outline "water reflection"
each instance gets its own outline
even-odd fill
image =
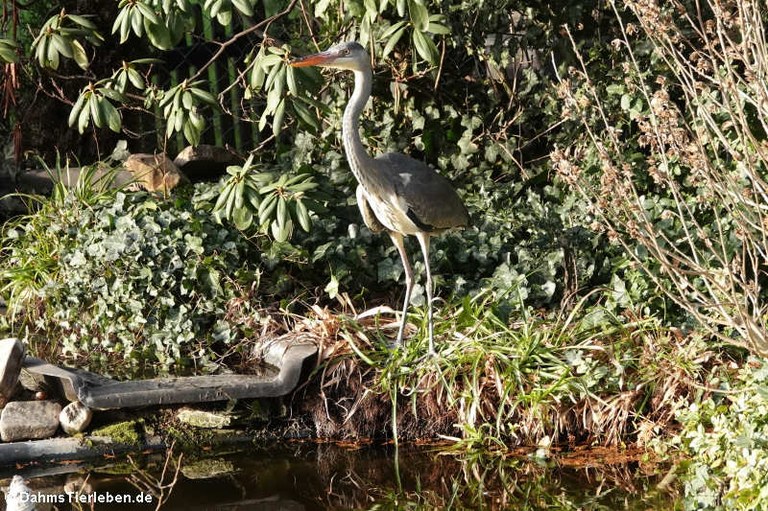
[[[7,487],[14,472],[23,474],[33,495],[50,496],[51,503],[38,501],[37,509],[155,509],[161,498],[164,510],[296,510],[345,509],[560,509],[564,510],[669,509],[676,507],[677,495],[656,489],[663,467],[648,467],[636,462],[609,464],[598,458],[596,467],[569,468],[567,459],[543,462],[524,457],[460,457],[442,454],[433,447],[401,447],[397,453],[392,447],[347,448],[335,445],[301,443],[250,449],[195,458],[188,456],[168,458],[160,454],[89,467],[68,464],[5,472],[3,485]]]

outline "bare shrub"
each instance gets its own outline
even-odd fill
[[[604,230],[611,241],[621,244],[631,258],[663,292],[716,338],[766,356],[768,352],[766,333],[766,267],[768,255],[768,185],[765,180],[768,165],[768,89],[765,85],[768,68],[764,5],[757,1],[658,2],[654,0],[611,1],[622,33],[612,43],[617,63],[616,81],[605,87],[606,80],[593,80],[595,71],[573,39],[579,65],[560,78],[559,93],[564,100],[566,115],[582,122],[588,136],[572,147],[555,149],[552,162],[561,177],[589,200],[598,228]],[[623,20],[628,12],[634,21]]]

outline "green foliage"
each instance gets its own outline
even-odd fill
[[[409,152],[435,166],[457,184],[471,210],[489,213],[476,216],[474,228],[435,241],[433,257],[439,287],[463,294],[491,285],[503,301],[512,285],[526,297],[524,301],[509,301],[507,307],[554,305],[585,288],[608,281],[612,250],[582,225],[590,216],[565,188],[548,180],[542,133],[564,138],[552,128],[560,122],[559,104],[537,55],[544,53],[561,24],[589,13],[588,4],[553,10],[545,1],[531,5],[509,0],[499,4],[398,0],[355,2],[318,0],[307,3],[289,2],[282,11],[274,4],[220,1],[163,3],[142,1],[120,1],[114,19],[108,21],[117,44],[136,48],[130,57],[116,62],[107,78],[92,77],[74,102],[69,124],[83,132],[91,126],[125,129],[130,117],[120,114],[139,105],[144,112],[158,112],[166,139],[178,134],[197,144],[208,126],[206,111],[232,112],[233,107],[222,93],[204,78],[214,59],[188,70],[179,69],[175,86],[148,80],[154,65],[168,55],[158,51],[179,40],[184,30],[192,30],[201,41],[213,36],[206,23],[233,25],[233,32],[223,37],[217,59],[256,30],[266,31],[242,61],[234,61],[239,79],[229,87],[244,87],[240,105],[259,133],[271,130],[250,164],[260,172],[233,171],[215,205],[218,217],[249,233],[269,234],[279,242],[263,252],[272,254],[270,265],[282,256],[323,267],[321,272],[304,268],[291,271],[328,277],[323,287],[334,278],[340,288],[356,293],[365,289],[394,290],[403,270],[386,237],[374,238],[360,224],[351,198],[355,187],[339,144],[340,116],[349,93],[343,80],[324,80],[317,70],[287,66],[292,56],[317,49],[304,43],[311,40],[322,47],[332,44],[342,32],[366,45],[374,59],[376,78],[372,108],[364,113],[363,130],[372,153],[394,150]],[[312,176],[325,197],[301,195],[294,185],[302,186],[300,175]],[[317,231],[307,234],[294,232],[296,223],[306,230],[311,222]],[[515,37],[498,37],[514,25]],[[415,289],[414,302],[423,300],[421,289]],[[544,104],[541,109],[525,108],[529,104]],[[271,183],[277,188],[257,194]],[[423,270],[423,262],[416,260],[416,270]],[[292,248],[280,243],[293,239]],[[135,58],[143,54],[161,59]],[[286,188],[289,179],[299,180]]]
[[[474,227],[435,239],[432,260],[441,294],[491,291],[505,313],[534,306],[554,307],[572,304],[580,293],[614,282],[615,310],[659,293],[640,280],[618,248],[606,242],[606,236],[589,229],[594,213],[562,182],[552,181],[546,156],[552,143],[568,141],[582,131],[578,123],[565,121],[543,57],[553,50],[566,61],[571,58],[560,35],[562,23],[583,24],[582,41],[589,41],[607,20],[592,1],[555,9],[547,2],[504,1],[500,4],[399,0],[352,2],[325,0],[279,5],[226,1],[176,2],[121,1],[109,22],[116,44],[135,48],[130,57],[120,59],[104,77],[92,76],[74,104],[69,123],[82,132],[91,126],[126,129],[127,109],[138,106],[163,118],[158,124],[166,139],[179,134],[195,144],[204,135],[206,111],[233,112],[234,107],[204,74],[214,59],[189,69],[180,69],[174,86],[148,79],[156,63],[168,54],[158,51],[177,43],[189,29],[202,41],[219,33],[221,57],[255,31],[263,31],[245,59],[234,62],[237,78],[229,88],[244,88],[239,107],[258,133],[269,132],[246,166],[231,169],[220,196],[209,199],[218,219],[250,234],[269,234],[275,244],[258,237],[262,262],[311,288],[328,286],[355,294],[376,289],[372,301],[399,292],[402,270],[396,252],[384,236],[372,236],[360,223],[353,201],[355,183],[346,166],[338,134],[349,87],[344,80],[324,80],[316,70],[288,67],[291,56],[332,44],[341,32],[363,43],[373,56],[376,74],[372,107],[362,115],[363,134],[373,154],[396,149],[427,161],[455,182],[473,214]],[[207,24],[234,26],[226,35],[207,29]],[[417,287],[412,299],[423,302],[423,290]],[[423,262],[414,257],[417,272],[423,271]],[[300,189],[318,183],[317,190]],[[283,258],[301,265],[282,264]]]
[[[317,0],[306,6],[294,1],[278,12],[273,4],[261,5],[250,0],[219,0],[167,2],[120,0],[116,11],[102,10],[100,16],[110,12],[114,19],[104,19],[91,14],[73,14],[64,10],[42,22],[29,48],[16,49],[22,41],[17,29],[18,20],[23,16],[24,7],[14,6],[13,20],[3,32],[0,56],[6,62],[17,62],[19,55],[33,55],[40,69],[58,70],[62,61],[73,60],[81,69],[91,71],[83,77],[71,77],[80,81],[78,97],[71,100],[74,105],[69,124],[82,133],[90,126],[118,131],[124,129],[121,111],[142,106],[145,113],[158,112],[166,126],[166,139],[179,132],[190,144],[197,145],[205,128],[204,115],[197,107],[202,104],[228,107],[226,96],[211,94],[220,86],[201,80],[202,71],[219,59],[227,58],[223,50],[262,26],[282,34],[291,32],[298,39],[307,27],[315,39],[327,43],[336,33],[330,26],[321,29],[303,23],[300,11],[308,8],[314,11],[319,21],[330,20],[331,13],[343,6],[327,0]],[[281,136],[286,114],[315,127],[319,124],[314,108],[319,106],[301,95],[307,88],[303,81],[318,83],[316,71],[292,70],[287,65],[291,44],[277,44],[265,33],[262,42],[255,44],[251,53],[236,64],[241,76],[248,75],[245,98],[259,97],[258,129],[262,132],[271,120],[273,137]],[[393,0],[352,5],[345,15],[348,21],[359,24],[358,37],[363,45],[372,45],[388,56],[409,32],[410,46],[413,50],[414,67],[423,60],[430,66],[439,65],[440,53],[434,39],[450,34],[445,17],[421,0]],[[149,73],[137,67],[152,63],[155,56],[174,49],[187,34],[194,33],[196,38],[207,40],[213,37],[212,22],[226,28],[229,33],[221,48],[200,70],[192,68],[174,84],[146,87],[142,76]],[[102,66],[93,71],[89,63],[99,55],[97,47],[105,40],[98,28],[109,24],[114,41],[129,58],[118,56],[112,64],[113,70],[105,75]],[[124,95],[128,80],[136,87],[136,94]]]
[[[705,372],[700,342],[681,350],[674,337],[654,320],[641,320],[630,323],[582,300],[569,315],[551,317],[515,312],[509,315],[489,291],[439,308],[435,329],[438,357],[426,358],[425,315],[416,312],[410,320],[418,327],[404,347],[393,351],[385,345],[380,332],[392,325],[381,324],[367,331],[354,324],[341,331],[355,361],[347,363],[341,356],[329,360],[323,371],[323,389],[336,389],[326,397],[328,414],[339,423],[355,423],[357,413],[370,413],[372,399],[392,407],[388,427],[396,441],[420,436],[412,424],[435,423],[429,430],[453,441],[458,451],[503,452],[520,445],[541,447],[540,458],[547,459],[550,446],[585,441],[615,445],[637,442],[642,446],[661,433],[682,401],[690,398]],[[336,393],[340,396],[355,396],[363,402],[341,408],[331,404]],[[365,385],[364,391],[359,388],[358,379]],[[353,383],[339,384],[339,379]]]
[[[349,293],[357,304],[400,303],[403,267],[389,240],[362,227],[354,201],[354,186],[338,136],[350,83],[287,65],[293,56],[327,47],[340,37],[359,40],[370,52],[375,66],[374,96],[362,117],[362,136],[372,153],[397,150],[426,161],[455,183],[473,215],[472,227],[433,240],[432,261],[440,302],[436,332],[443,359],[424,363],[424,289],[416,285],[410,319],[418,327],[406,349],[393,354],[377,336],[370,350],[351,337],[358,358],[380,370],[373,393],[390,396],[396,407],[415,409],[425,390],[444,397],[442,412],[456,413],[455,439],[461,446],[497,449],[590,431],[590,440],[616,444],[668,426],[672,411],[693,401],[711,355],[701,335],[684,336],[699,328],[732,341],[747,329],[764,336],[764,118],[759,86],[763,71],[732,76],[736,91],[718,90],[715,70],[707,71],[707,86],[687,95],[676,68],[650,33],[624,23],[636,16],[613,2],[427,1],[422,0],[267,2],[244,0],[175,1],[122,0],[109,20],[65,13],[35,20],[28,11],[20,16],[39,34],[33,43],[7,31],[0,40],[0,59],[26,66],[32,81],[64,83],[50,69],[67,74],[69,60],[80,67],[60,90],[72,106],[68,123],[80,132],[158,130],[163,144],[173,137],[197,144],[212,125],[208,111],[254,124],[245,165],[229,167],[226,179],[164,200],[144,194],[95,193],[89,184],[72,192],[61,187],[32,214],[4,228],[0,287],[15,315],[13,327],[57,344],[71,356],[211,367],[255,332],[261,305],[292,307],[306,297],[322,302]],[[689,464],[688,497],[711,507],[725,501],[746,508],[760,496],[762,482],[748,464],[763,465],[761,392],[726,398],[718,394],[683,415],[682,447],[703,460]],[[159,81],[160,65],[188,33],[190,41],[216,41],[210,60],[178,67],[171,82]],[[206,71],[247,40],[247,56],[233,60],[226,89]],[[101,36],[111,28],[116,59],[95,70]],[[733,66],[715,60],[719,72],[747,69],[748,58]],[[659,325],[664,322],[683,328],[683,341]],[[150,119],[140,130],[129,124],[138,117]],[[688,45],[692,56],[708,45]],[[685,31],[677,41],[693,41]]]
[[[154,47],[165,50],[171,49],[179,42],[186,31],[193,29],[195,21],[188,15],[192,6],[185,2],[147,2],[131,0],[121,0],[118,5],[120,10],[112,26],[112,34],[120,34],[120,44],[126,43],[131,33],[140,38],[145,35]]]
[[[212,211],[219,218],[231,220],[238,229],[248,231],[254,224],[262,234],[270,232],[276,242],[286,242],[292,237],[295,221],[304,231],[309,232],[312,224],[311,215],[320,205],[306,194],[316,188],[317,184],[311,175],[306,173],[290,177],[282,173],[278,179],[271,172],[255,172],[252,165],[254,156],[250,156],[242,166],[231,166],[226,170],[231,177],[225,182]]]
[[[107,127],[114,132],[119,132],[121,128],[121,115],[110,100],[119,101],[123,98],[123,94],[108,86],[109,82],[90,84],[78,98],[69,115],[68,124],[77,127],[82,133],[91,122],[98,128]]]
[[[94,45],[100,45],[104,40],[97,30],[96,26],[89,17],[71,14],[62,9],[59,14],[48,19],[41,28],[39,34],[32,44],[32,49],[40,66],[46,68],[57,70],[62,58],[73,59],[81,69],[88,69],[89,61],[84,45],[79,38],[83,38],[88,42]]]
[[[17,53],[18,46],[15,41],[8,39],[4,38],[0,38],[0,60],[6,63],[14,63],[18,62],[18,51]]]
[[[241,259],[244,251],[236,248],[243,240],[211,223],[205,216],[179,210],[146,198],[125,204],[126,196],[118,195],[114,204],[100,213],[98,218],[82,218],[89,231],[80,231],[73,241],[76,248],[61,255],[60,263],[67,277],[61,285],[48,287],[43,296],[47,306],[57,308],[49,316],[57,319],[46,331],[61,330],[64,350],[79,353],[95,350],[116,351],[129,359],[150,356],[167,365],[182,358],[182,353],[206,363],[209,352],[195,353],[208,335],[217,336],[216,317],[224,313],[223,304],[228,297],[223,282],[248,270]]]
[[[113,75],[111,81],[115,90],[121,94],[125,94],[128,89],[128,83],[138,90],[144,90],[146,86],[144,78],[140,73],[137,66],[143,64],[160,63],[155,59],[138,59],[130,62],[124,61],[122,65]],[[197,96],[202,96],[207,103],[211,102],[211,98],[200,92],[198,88]],[[189,98],[186,102],[190,103]]]
[[[725,509],[742,510],[763,509],[768,501],[768,486],[764,477],[768,470],[768,389],[765,384],[768,376],[768,367],[762,359],[749,361],[730,379],[711,381],[713,392],[700,402],[691,404],[678,414],[683,427],[677,438],[681,446],[690,457],[682,463],[686,509]]]
[[[319,76],[316,70],[297,69],[289,66],[289,48],[285,45],[281,47],[274,46],[267,48],[262,46],[249,62],[249,86],[244,93],[247,99],[260,92],[266,94],[266,101],[264,109],[259,118],[258,123],[259,131],[264,130],[268,121],[272,118],[272,134],[277,138],[283,127],[283,122],[286,110],[286,106],[289,102],[300,120],[310,127],[316,129],[318,125],[317,118],[308,107],[317,106],[316,102],[300,97],[299,90],[316,90],[319,85]],[[286,89],[292,99],[287,102],[285,95]]]
[[[159,94],[158,106],[162,109],[166,124],[166,136],[170,137],[174,132],[183,132],[186,139],[193,145],[198,145],[200,141],[200,136],[206,125],[205,119],[198,111],[198,104],[203,103],[213,106],[217,106],[217,101],[213,95],[199,87],[205,82],[201,80],[189,83],[185,79],[183,82]]]
[[[662,169],[679,188],[662,187],[646,165],[657,148],[642,144],[643,124],[659,112],[669,114],[686,98],[657,96],[669,87],[652,85],[658,74],[672,78],[646,39],[618,38],[643,67],[624,66],[629,57],[609,44],[620,36],[624,12],[616,16],[602,3],[427,1],[422,0],[270,2],[219,0],[167,2],[124,0],[105,19],[65,13],[27,21],[39,35],[32,46],[8,32],[0,44],[0,58],[35,64],[28,69],[59,80],[46,69],[91,63],[86,72],[71,76],[69,124],[82,133],[92,128],[129,132],[157,129],[165,141],[175,137],[197,144],[213,124],[208,111],[253,123],[252,155],[243,166],[230,168],[224,182],[166,201],[138,194],[85,204],[65,193],[33,215],[6,228],[5,260],[20,263],[5,270],[4,289],[31,315],[41,303],[46,307],[26,324],[62,335],[72,353],[113,352],[137,358],[212,360],[216,343],[229,343],[240,334],[236,325],[222,323],[227,301],[262,272],[259,290],[279,303],[310,294],[365,293],[366,301],[398,302],[403,270],[390,241],[363,228],[353,200],[355,183],[347,168],[338,135],[350,85],[343,79],[325,79],[317,70],[288,67],[291,57],[331,45],[341,34],[364,43],[375,63],[374,96],[362,119],[363,135],[372,154],[396,149],[428,162],[457,184],[474,217],[471,229],[434,239],[432,257],[440,296],[481,296],[452,317],[466,328],[491,322],[498,331],[454,360],[463,372],[450,375],[474,392],[468,369],[484,358],[501,359],[512,380],[546,369],[538,384],[544,395],[583,397],[602,388],[618,389],[620,377],[596,353],[590,333],[569,342],[562,326],[539,332],[508,326],[514,318],[530,319],[531,307],[568,310],[584,294],[597,301],[603,291],[612,329],[634,317],[657,316],[679,325],[695,325],[696,316],[671,309],[663,294],[672,285],[660,260],[638,241],[654,237],[683,254],[693,245],[703,264],[715,265],[736,259],[742,242],[728,226],[741,209],[723,210],[718,200],[704,200],[691,166],[672,157]],[[630,196],[617,180],[598,180],[604,154],[584,143],[583,121],[612,128],[597,131],[595,141],[617,135],[616,159],[628,166],[645,230],[616,229],[628,211],[613,210],[607,228],[596,202],[585,198],[570,178],[591,176],[592,196],[606,200]],[[176,80],[165,83],[155,77],[187,32],[191,41],[217,40],[209,60],[175,68]],[[226,91],[207,72],[216,61],[247,40],[247,56],[233,60]],[[118,59],[94,70],[100,36],[111,32]],[[574,49],[585,59],[597,96],[567,68],[579,61]],[[742,166],[715,149],[717,167],[735,179]],[[727,119],[716,94],[701,96],[699,106]],[[554,71],[573,87],[575,103],[553,86]],[[494,348],[495,335],[513,339],[517,348]],[[507,401],[493,410],[508,418],[518,402]],[[702,250],[713,238],[725,241],[720,252]],[[159,116],[135,130],[133,117]],[[532,401],[536,385],[529,384],[520,395]],[[759,145],[744,143],[742,154],[753,155]],[[423,289],[417,287],[412,300],[423,305]],[[696,279],[690,289],[701,291],[707,283]],[[574,39],[572,49],[562,27],[567,26]],[[690,212],[695,225],[674,211]],[[423,262],[415,257],[415,270],[423,272]],[[467,428],[485,428],[479,418]],[[493,318],[480,315],[483,309],[493,310]],[[717,140],[735,140],[729,131]],[[226,93],[238,89],[234,102]]]
[[[100,165],[82,167],[77,179],[71,189],[64,185],[64,180],[68,180],[69,166],[58,159],[53,169],[41,162],[54,183],[50,198],[45,199],[37,196],[21,195],[35,212],[18,218],[3,226],[3,242],[2,257],[3,263],[0,267],[0,290],[9,303],[9,309],[13,315],[31,305],[36,300],[44,285],[59,278],[58,259],[66,241],[49,229],[51,222],[61,218],[72,223],[79,222],[81,209],[97,208],[114,198],[116,170]]]
[[[240,287],[259,282],[258,269],[249,263],[250,245],[236,230],[228,230],[214,221],[207,209],[197,209],[195,194],[164,201],[145,194],[126,194],[112,191],[109,199],[86,205],[72,193],[67,193],[62,201],[45,201],[37,212],[6,227],[3,246],[3,288],[10,291],[12,310],[33,334],[44,336],[69,356],[90,359],[106,356],[111,360],[124,359],[128,365],[155,360],[163,366],[193,362],[204,366],[214,360],[217,344],[225,346],[233,342],[233,327],[224,321],[227,302]]]

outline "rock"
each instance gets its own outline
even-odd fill
[[[203,144],[196,146],[189,146],[182,150],[173,161],[176,165],[192,182],[207,181],[213,181],[224,175],[228,166],[242,164],[243,160],[241,157],[228,149],[216,146]]]
[[[177,419],[181,422],[195,427],[212,429],[225,427],[230,425],[231,420],[230,416],[212,412],[183,408],[177,414]]]
[[[135,181],[135,184],[144,189],[151,192],[158,191],[163,193],[167,193],[182,182],[187,180],[176,165],[163,153],[156,154],[138,153],[129,156],[123,163],[124,168],[131,172]]]
[[[22,387],[22,388],[31,393],[44,392],[51,396],[56,395],[56,392],[51,390],[49,383],[46,381],[44,376],[27,370],[26,365],[27,361],[25,357],[24,363],[19,378],[19,383]]]
[[[16,338],[7,338],[0,340],[0,407],[4,406],[12,396],[16,389],[24,356],[24,347],[20,340]]]
[[[59,415],[61,411],[61,405],[52,401],[14,401],[7,404],[0,415],[0,437],[5,443],[20,440],[49,438],[54,435],[59,426]]]
[[[59,415],[59,421],[62,428],[67,434],[72,435],[83,432],[87,428],[91,421],[93,414],[91,410],[86,406],[78,401],[70,403],[62,409]]]

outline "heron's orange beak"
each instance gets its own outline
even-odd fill
[[[290,67],[305,67],[322,65],[331,61],[336,57],[334,55],[326,51],[327,52],[323,52],[302,57],[296,59],[290,62]]]

